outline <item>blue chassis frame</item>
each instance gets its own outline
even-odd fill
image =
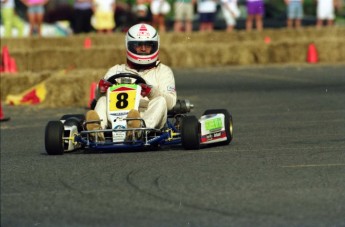
[[[152,146],[163,145],[169,146],[170,145],[176,145],[181,144],[181,137],[177,138],[173,138],[171,135],[171,130],[175,133],[180,133],[180,131],[176,129],[176,127],[170,122],[168,117],[166,124],[169,130],[167,132],[163,132],[162,134],[151,139],[146,141],[141,140],[137,140],[129,142],[101,142],[103,143],[98,142],[94,142],[81,136],[83,134],[87,134],[91,131],[83,131],[78,135],[75,136],[75,141],[79,142],[82,144],[87,146],[87,148],[97,150],[130,150],[139,149]],[[108,131],[112,132],[121,130],[115,130],[109,129],[107,130],[100,130],[104,132]],[[167,141],[168,138],[172,138],[171,141]]]

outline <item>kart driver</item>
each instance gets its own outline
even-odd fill
[[[126,50],[127,64],[119,64],[110,68],[98,85],[98,89],[101,94],[105,94],[109,84],[106,80],[111,76],[120,73],[133,73],[139,75],[145,80],[147,84],[140,84],[142,88],[139,110],[134,109],[129,111],[127,118],[142,118],[145,122],[146,127],[162,129],[167,119],[167,112],[175,106],[176,102],[175,80],[171,68],[163,64],[158,60],[160,40],[157,31],[151,26],[147,24],[141,23],[133,26],[129,29],[126,35]],[[95,123],[87,124],[87,130],[106,129],[108,124],[107,115],[107,104],[105,95],[101,95],[97,101],[95,109],[87,112],[86,117],[86,121],[96,121],[102,119],[101,123]],[[141,127],[141,120],[127,121],[127,128],[134,128]],[[104,133],[98,133],[97,138],[104,141]]]

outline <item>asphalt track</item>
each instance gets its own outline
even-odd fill
[[[201,69],[189,70],[175,69],[178,94],[181,99],[189,99],[195,106],[193,113],[199,117],[206,108],[226,108],[233,113],[235,138],[229,146],[209,147],[196,151],[185,151],[179,147],[145,152],[97,153],[78,152],[61,156],[47,156],[44,150],[44,129],[47,122],[67,113],[85,113],[83,108],[69,108],[56,110],[21,107],[4,107],[5,117],[11,117],[10,121],[1,123],[1,226],[286,226],[345,226],[345,66],[320,66],[304,65],[300,66],[271,66],[265,67]]]

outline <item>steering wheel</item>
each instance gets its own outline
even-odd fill
[[[135,79],[134,85],[135,84],[147,84],[145,80],[141,77],[135,74],[131,73],[118,73],[120,74],[116,74],[111,76],[106,80],[109,82],[113,84],[117,84],[117,83],[116,79],[126,77],[126,78],[130,78]]]

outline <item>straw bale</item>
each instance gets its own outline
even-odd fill
[[[93,82],[98,82],[104,75],[106,71],[105,70],[86,69],[82,70],[72,70],[65,74],[56,73],[49,78],[46,82],[47,93],[47,97],[41,105],[43,107],[51,107],[49,108],[74,106],[85,107],[88,105],[90,94],[90,87]]]
[[[125,61],[125,48],[113,48],[101,47],[99,48],[94,48],[91,50],[87,50],[80,48],[60,48],[59,50],[53,49],[44,49],[42,48],[31,51],[23,52],[25,51],[15,52],[11,55],[16,59],[19,72],[20,71],[30,71],[53,70],[63,69],[70,68],[102,68],[109,67],[118,63]]]
[[[345,63],[345,39],[335,39],[330,38],[326,40],[317,40],[315,43],[318,53],[320,62],[330,63],[335,62],[341,62]]]
[[[269,44],[265,44],[263,40],[256,41],[236,42],[225,43],[219,42],[215,42],[211,45],[207,42],[202,43],[186,41],[184,44],[176,43],[169,45],[162,45],[160,53],[160,58],[164,63],[174,67],[189,67],[210,66],[233,65],[241,65],[294,62],[305,62],[305,58],[308,44],[312,42],[316,43],[319,50],[320,57],[320,61],[327,62],[341,62],[345,60],[343,52],[344,39],[340,38],[333,38],[310,40],[306,38],[302,38],[297,41],[287,40],[273,41]],[[16,58],[19,71],[31,71],[54,70],[70,68],[76,68],[80,69],[87,68],[108,68],[116,64],[125,62],[125,47],[99,47],[86,50],[82,48],[69,48],[49,49],[38,49],[26,52],[23,51],[11,53]]]
[[[270,45],[269,48],[268,52],[269,60],[270,63],[280,63],[297,62],[302,63],[300,62],[305,62],[306,56],[306,49],[307,43],[303,42],[299,42],[287,41],[286,42],[282,42]]]
[[[316,40],[316,39],[334,37],[345,37],[345,27],[336,27],[317,29],[314,27],[307,27],[298,30],[292,29],[266,29],[261,32],[247,32],[243,30],[227,33],[223,31],[217,31],[210,33],[204,32],[182,33],[175,33],[171,32],[160,34],[162,46],[174,44],[199,43],[206,43],[210,44],[221,43],[228,43],[253,41],[260,43],[268,35],[274,42],[289,41],[297,41],[301,39]],[[124,47],[124,41],[125,33],[115,33],[108,35],[102,35],[96,33],[77,35],[66,37],[49,37],[41,38],[37,37],[15,38],[1,38],[1,46],[7,45],[11,51],[31,51],[42,48],[54,48],[58,49],[63,48],[83,48],[85,38],[88,37],[92,39],[92,48],[105,47]]]
[[[90,38],[92,42],[92,47],[119,46],[124,46],[124,41],[125,33],[115,33],[111,35],[104,35],[92,34],[84,35],[77,35],[66,37],[42,37],[44,38],[36,37],[12,38],[1,38],[1,46],[8,46],[10,50],[15,51],[30,51],[42,48],[56,48],[56,49],[69,47],[78,48],[84,48],[84,42],[85,38]]]
[[[1,81],[0,86],[1,84],[1,100],[5,100],[7,95],[12,94],[18,94],[43,81],[50,77],[51,73],[48,71],[42,71],[44,72],[36,73],[28,72],[13,74],[2,73],[0,79]]]

